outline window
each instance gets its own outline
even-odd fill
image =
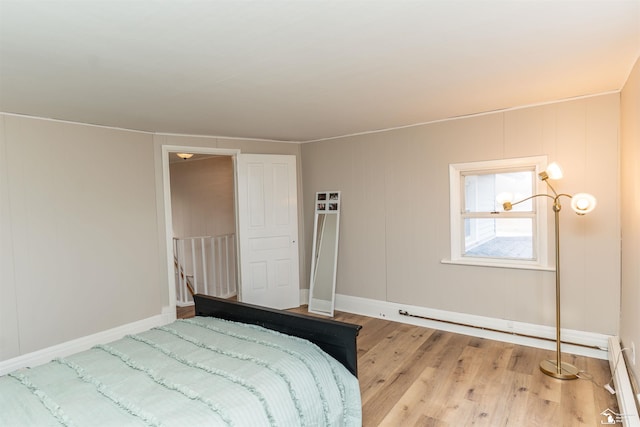
[[[451,237],[451,259],[444,262],[519,268],[549,269],[547,255],[547,211],[546,198],[535,198],[514,206],[512,211],[506,212],[502,207],[502,200],[518,201],[537,194],[546,192],[544,185],[538,178],[538,172],[544,170],[546,163],[546,156],[457,164],[450,164]]]

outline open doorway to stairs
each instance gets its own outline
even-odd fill
[[[299,274],[298,212],[297,203],[298,199],[296,157],[292,155],[260,154],[240,154],[239,150],[162,145],[162,167],[164,195],[165,228],[169,281],[169,302],[172,307],[190,303],[190,292],[186,291],[187,299],[182,299],[183,288],[173,283],[176,275],[185,280],[185,288],[189,272],[181,273],[180,266],[205,264],[201,261],[204,251],[198,252],[198,247],[203,247],[201,242],[175,243],[183,246],[175,248],[175,253],[179,252],[181,247],[195,247],[194,255],[184,261],[178,256],[174,259],[174,237],[183,237],[174,232],[171,179],[169,157],[182,152],[230,157],[233,167],[234,197],[233,201],[236,237],[225,239],[236,244],[228,250],[229,260],[235,254],[234,267],[228,261],[230,277],[234,272],[238,301],[280,309],[298,307],[300,303]],[[210,294],[211,286],[205,293],[199,285],[195,292]],[[199,283],[194,273],[193,283]],[[233,292],[227,292],[226,296],[232,296]],[[219,267],[217,273],[222,273]]]
[[[171,231],[174,274],[174,291],[178,317],[189,317],[193,309],[192,292],[224,298],[235,298],[237,294],[237,241],[235,173],[235,158],[229,152],[193,150],[187,152],[192,156],[177,156],[185,150],[178,152],[169,151],[165,154],[167,159],[171,222],[168,227]]]

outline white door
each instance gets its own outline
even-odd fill
[[[296,161],[295,156],[287,155],[272,155],[242,154],[238,157],[238,207],[240,254],[239,301],[281,309],[300,306],[299,284],[297,206]]]

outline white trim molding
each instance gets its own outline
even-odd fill
[[[519,322],[508,320],[447,311],[396,303],[337,294],[335,310],[357,314],[446,331],[544,349],[555,350],[555,327]],[[606,360],[608,356],[609,335],[566,329],[562,329],[562,351],[568,353]]]
[[[306,288],[302,288],[304,289],[300,289],[300,305],[308,305],[309,301],[310,290]]]
[[[48,362],[57,357],[65,357],[75,353],[87,350],[96,345],[111,342],[119,339],[129,334],[141,333],[154,327],[165,325],[175,320],[176,316],[175,310],[171,311],[170,307],[163,307],[161,314],[124,325],[66,342],[29,353],[6,360],[0,362],[0,375],[4,375],[18,369],[40,365]]]

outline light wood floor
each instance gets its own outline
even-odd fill
[[[572,363],[584,372],[584,379],[562,381],[547,376],[540,372],[538,365],[544,358],[555,359],[555,352],[478,338],[345,313],[336,313],[335,320],[363,325],[358,340],[358,363],[363,412],[363,427],[386,426],[517,426],[599,426],[604,418],[599,413],[608,408],[617,411],[616,399],[602,387],[612,379],[607,361],[572,355],[563,355],[563,361]],[[193,317],[193,309],[179,309],[178,317]],[[306,306],[293,311],[306,313]]]

